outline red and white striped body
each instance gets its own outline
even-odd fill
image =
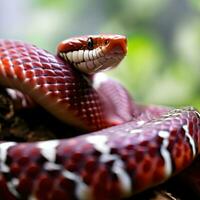
[[[20,42],[8,41],[0,41],[0,81],[2,85],[20,90],[30,96],[38,103],[61,120],[84,129],[90,130],[105,129],[69,139],[27,143],[20,143],[5,141],[0,143],[0,196],[5,200],[24,199],[52,199],[95,199],[108,200],[124,198],[160,183],[182,170],[190,164],[198,154],[200,149],[200,115],[195,109],[191,108],[178,109],[169,111],[165,108],[153,107],[144,108],[131,102],[131,98],[123,87],[113,82],[104,82],[95,90],[91,83],[91,79],[82,74],[60,58],[34,46]],[[118,91],[119,99],[112,96],[111,91]],[[118,106],[121,101],[124,109],[120,110]],[[107,127],[119,123],[123,124],[108,128]],[[124,110],[128,111],[123,114]]]

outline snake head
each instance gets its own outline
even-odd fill
[[[74,66],[79,70],[87,74],[93,74],[100,71],[104,71],[113,68],[117,66],[127,53],[127,41],[126,37],[122,35],[103,34],[101,35],[95,35],[75,37],[65,40],[60,43],[57,48],[57,52],[58,56]]]

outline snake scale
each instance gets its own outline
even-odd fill
[[[10,141],[0,141],[0,198],[8,200],[22,199],[35,200],[61,200],[76,199],[115,200],[125,198],[163,182],[173,175],[186,168],[195,158],[198,154],[200,149],[200,114],[192,106],[180,109],[168,109],[160,107],[141,107],[134,103],[126,90],[116,82],[105,78],[98,82],[95,73],[117,66],[126,54],[127,42],[125,37],[120,35],[101,35],[84,36],[71,38],[62,42],[58,46],[56,56],[33,45],[18,41],[6,40],[0,40],[0,84],[6,87],[16,89],[28,95],[37,103],[64,122],[88,131],[90,133],[66,139],[21,143]]]

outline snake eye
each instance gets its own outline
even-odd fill
[[[94,44],[93,40],[90,36],[87,41],[87,45],[88,49],[93,49],[94,45]]]

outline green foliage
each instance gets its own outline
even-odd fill
[[[29,7],[31,22],[26,31],[25,39],[54,53],[57,42],[73,35],[92,34],[101,32],[126,34],[128,37],[128,54],[118,69],[108,72],[108,74],[120,80],[128,89],[138,102],[153,103],[171,105],[194,105],[200,108],[200,25],[199,21],[200,17],[200,0],[173,1],[161,0],[109,0],[111,1],[104,0],[100,1],[88,0],[79,1],[61,0],[56,1],[50,0],[32,0],[32,7]]]

